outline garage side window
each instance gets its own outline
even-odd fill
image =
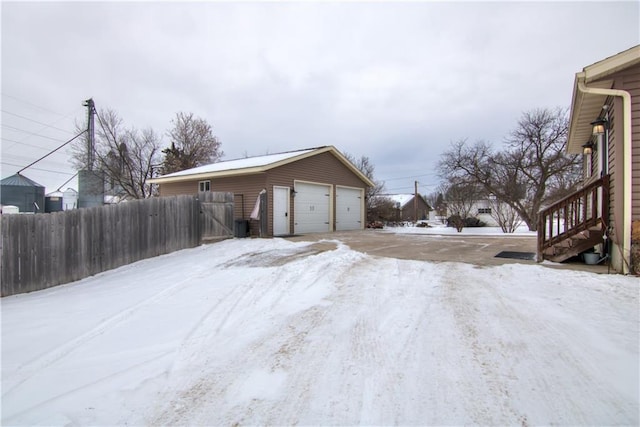
[[[199,191],[202,192],[209,192],[210,190],[210,180],[205,180],[207,181],[199,181]]]

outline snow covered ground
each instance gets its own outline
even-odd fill
[[[407,425],[479,424],[492,425],[637,425],[639,421],[639,282],[636,278],[551,269],[536,265],[512,264],[483,268],[461,263],[434,263],[373,257],[351,250],[339,242],[324,242],[325,252],[310,243],[271,239],[235,239],[146,260],[61,287],[2,299],[2,425],[234,425],[238,424]]]
[[[526,225],[522,225],[517,228],[514,233],[504,233],[500,227],[465,227],[459,232],[453,227],[449,227],[438,222],[430,221],[428,227],[418,227],[410,224],[406,226],[389,227],[388,225],[384,230],[395,233],[410,234],[452,235],[463,236],[500,236],[504,237],[513,236],[528,236],[533,237],[538,235],[535,231],[530,231]]]

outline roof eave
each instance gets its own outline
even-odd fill
[[[205,172],[201,173],[169,177],[164,177],[152,178],[146,181],[151,184],[163,184],[190,181],[212,179],[216,178],[231,177],[243,175],[251,175],[265,172],[265,167],[253,167],[251,168],[246,168],[213,172]]]
[[[365,175],[351,162],[343,155],[333,146],[328,146],[325,151],[331,151],[337,159],[341,161],[348,168],[355,174],[369,187],[375,187],[375,183]]]
[[[579,89],[580,84],[585,84],[585,72],[576,73],[574,84],[572,101],[570,111],[569,126],[569,130],[566,150],[568,154],[581,154],[583,145],[591,139],[592,135],[592,129],[591,122],[598,118],[607,99],[607,95],[586,94]],[[611,88],[612,84],[612,80],[604,80],[592,83],[589,87],[600,88]]]
[[[581,92],[578,85],[583,84],[589,87],[610,89],[613,85],[613,81],[609,77],[620,71],[640,63],[640,44],[627,50],[583,68],[583,71],[576,73],[574,84],[569,123],[569,132],[566,151],[570,154],[582,154],[582,146],[591,138],[591,122],[599,116],[608,96],[602,95],[588,94]]]
[[[587,84],[593,81],[605,78],[619,71],[640,63],[640,44],[627,50],[595,63],[584,68],[585,82]]]
[[[269,170],[297,161],[330,151],[332,154],[355,174],[369,187],[373,187],[376,185],[368,178],[347,159],[333,146],[326,146],[285,159],[263,166],[213,172],[207,172],[177,176],[172,176],[153,178],[146,181],[151,184],[162,184],[219,178],[263,173]]]

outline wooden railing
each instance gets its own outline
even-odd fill
[[[540,212],[538,227],[538,255],[540,260],[545,249],[599,224],[604,228],[608,227],[609,197],[609,175],[606,175]]]

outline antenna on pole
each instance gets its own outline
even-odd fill
[[[88,108],[88,120],[87,131],[88,135],[87,142],[87,170],[92,171],[95,160],[95,150],[94,141],[95,133],[94,120],[94,116],[96,113],[94,101],[91,97],[90,99],[86,100],[83,105]]]

